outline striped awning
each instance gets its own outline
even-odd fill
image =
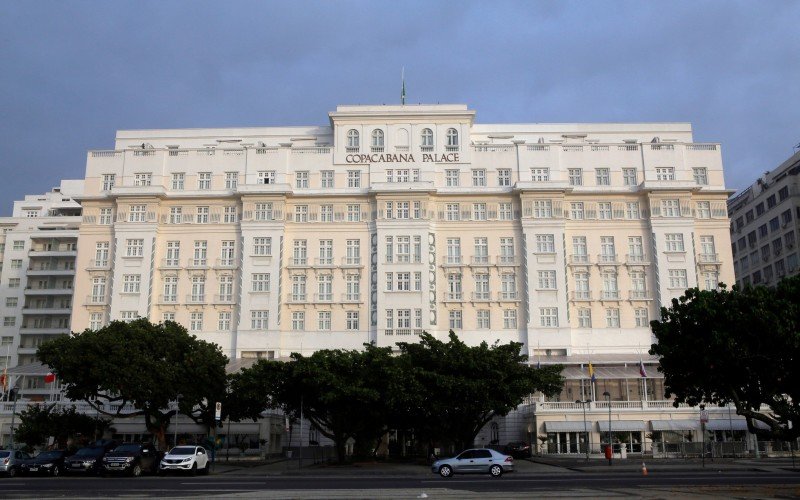
[[[645,431],[646,425],[645,421],[629,420],[611,420],[611,432],[638,432]],[[597,421],[597,425],[600,432],[609,432],[609,420]]]
[[[651,423],[653,431],[690,431],[699,430],[700,426],[699,420],[652,420]]]
[[[585,429],[591,431],[592,427],[592,423],[587,421],[585,425],[583,421],[549,421],[544,423],[546,432],[548,433],[557,432],[584,432]]]

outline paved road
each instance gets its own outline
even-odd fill
[[[340,476],[307,474],[300,477],[262,477],[231,475],[219,475],[204,477],[81,478],[77,477],[0,479],[0,495],[4,498],[43,498],[152,497],[169,498],[211,496],[254,498],[427,498],[445,498],[486,497],[489,492],[492,498],[519,497],[521,493],[564,497],[631,496],[652,497],[701,495],[728,496],[735,491],[739,497],[745,497],[748,491],[762,498],[774,496],[792,497],[800,495],[800,474],[787,471],[711,472],[654,472],[647,476],[631,473],[590,474],[577,472],[546,476],[514,473],[495,479],[483,475],[459,476],[449,479],[441,479],[434,475],[397,476],[353,475]]]

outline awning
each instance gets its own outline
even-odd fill
[[[645,421],[625,420],[611,420],[611,432],[640,432],[645,430]],[[609,432],[609,420],[597,421],[599,432]]]
[[[723,431],[727,430],[744,431],[748,430],[747,429],[746,419],[710,419],[706,425],[706,429],[712,431]]]
[[[651,422],[653,431],[688,431],[699,430],[700,425],[699,420],[652,420]]]
[[[595,365],[593,366],[596,378],[601,380],[614,379],[631,379],[638,380],[642,379],[638,364],[631,363],[626,366],[613,366]],[[589,379],[588,364],[583,367],[572,365],[565,366],[562,372],[562,376],[567,380],[585,379]],[[645,364],[649,378],[663,378],[662,374],[658,372],[655,365]]]
[[[558,432],[584,432],[585,429],[591,432],[592,426],[591,422],[586,421],[585,428],[583,421],[550,421],[544,423],[545,427],[547,433]]]

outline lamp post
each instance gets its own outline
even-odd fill
[[[589,438],[587,426],[586,413],[586,405],[592,402],[591,398],[586,400],[576,400],[576,404],[581,404],[583,409],[584,436],[586,449],[586,459],[588,463],[589,457]]]
[[[700,412],[701,431],[702,437],[702,467],[705,468],[705,456],[706,452],[705,439],[705,425],[707,417],[705,413],[705,404],[699,404]]]
[[[607,445],[609,450],[608,457],[608,463],[610,467],[612,464],[613,450],[611,438],[611,407],[610,400],[611,396],[609,392],[605,391],[603,394],[607,401],[609,414],[608,431],[608,443]]]
[[[179,408],[179,403],[180,399],[182,396],[181,394],[177,394],[176,399],[176,412],[175,416],[174,439],[174,445],[177,446],[178,444],[177,440],[178,438],[178,430]]]

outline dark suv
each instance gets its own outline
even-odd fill
[[[74,454],[66,458],[64,462],[64,471],[70,473],[97,474],[101,472],[102,466],[102,458],[111,450],[117,447],[117,443],[113,441],[99,441],[93,445],[81,448]]]
[[[160,457],[159,455],[151,444],[138,444],[127,443],[118,446],[103,457],[101,473],[103,474],[114,473],[127,474],[134,477],[139,477],[143,472],[156,473]]]

